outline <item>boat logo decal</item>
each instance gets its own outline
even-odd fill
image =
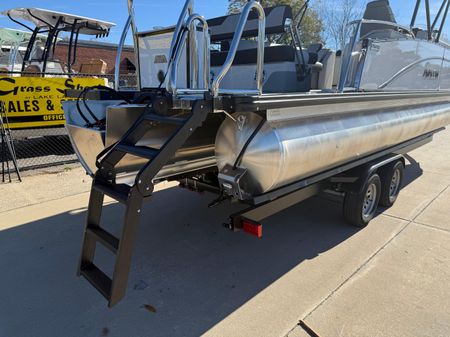
[[[434,79],[439,77],[439,70],[429,68],[425,68],[422,76],[425,78],[429,78]]]

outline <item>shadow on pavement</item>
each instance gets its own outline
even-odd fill
[[[402,188],[406,187],[407,186],[413,182],[423,174],[423,170],[420,165],[421,164],[414,159],[414,158],[409,155],[405,155],[405,157],[409,163],[410,164],[407,164],[405,168],[404,173]]]
[[[131,336],[197,336],[207,331],[234,311],[303,261],[312,259],[338,245],[356,233],[357,229],[344,224],[341,213],[341,204],[319,197],[312,198],[264,221],[264,237],[260,240],[242,233],[229,232],[221,226],[228,216],[243,206],[226,204],[208,210],[207,205],[215,196],[208,194],[199,194],[176,188],[156,192],[150,202],[146,203],[143,211],[130,274],[127,297],[114,308],[108,310],[106,301],[84,280],[75,276],[86,210],[82,209],[50,217],[0,232],[0,269],[2,273],[0,280],[0,336]],[[105,207],[102,222],[112,233],[119,230],[118,223],[124,213],[120,204],[112,204]],[[107,252],[99,250],[98,265],[110,271],[112,258]],[[407,171],[413,178],[417,173]]]

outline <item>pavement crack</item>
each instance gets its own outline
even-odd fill
[[[378,249],[366,260],[352,273],[342,282],[327,296],[316,306],[307,314],[305,316],[302,321],[304,321],[310,316],[321,306],[337,292],[354,276],[362,269],[381,251],[390,243],[410,225],[413,221],[411,220],[405,225],[393,236]]]
[[[298,325],[311,337],[321,337],[311,328],[302,320],[300,320]]]
[[[306,319],[329,299],[338,291],[353,277],[363,268],[381,251],[388,245],[399,235],[415,221],[432,203],[450,188],[450,183],[432,199],[425,206],[412,220],[405,220],[409,222],[402,227],[399,231],[384,244],[377,250],[363,263],[348,277],[342,282],[327,296],[316,306],[307,314],[305,316],[300,322],[305,321]]]
[[[348,277],[342,282],[327,296],[307,314],[304,317],[300,322],[304,322],[309,317],[320,307],[337,292],[353,277],[362,269],[381,251],[403,232],[407,228],[412,224],[414,224],[416,219],[438,198],[450,188],[450,183],[442,190],[431,200],[427,203],[423,209],[411,220],[406,220],[408,223],[402,227],[399,231],[377,250]],[[401,220],[405,220],[405,219],[400,218]],[[398,217],[390,216],[394,218]],[[316,337],[313,334],[312,337]]]
[[[400,220],[407,222],[409,222],[413,220],[402,218],[404,217],[401,217],[389,214],[386,214],[382,212],[378,213],[378,215],[379,215],[390,218]]]
[[[441,191],[428,203],[427,204],[411,221],[411,222],[415,222],[416,219],[421,215],[422,215],[425,210],[436,200],[449,189],[450,185],[449,183],[442,191]]]
[[[415,221],[414,220],[413,224],[424,227],[440,231],[444,232],[448,234],[450,233],[450,230],[448,229],[443,228],[427,224]]]

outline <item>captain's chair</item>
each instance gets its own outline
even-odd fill
[[[396,23],[395,17],[389,3],[389,0],[374,0],[376,1],[369,2],[366,7],[363,18],[369,20],[376,20],[389,22]],[[365,23],[361,28],[361,37],[364,37],[371,33],[378,31],[388,30],[392,31],[393,27],[389,25],[385,25]]]
[[[236,27],[240,18],[240,14],[236,14],[215,18],[208,20],[208,24],[211,32],[211,43],[221,43],[221,51],[211,53],[211,66],[219,66],[223,65],[228,53],[230,41],[233,39]],[[292,10],[290,6],[277,6],[275,7],[265,8],[266,20],[266,35],[281,34],[285,33],[286,27],[289,21],[293,19]],[[295,60],[295,52],[293,47],[289,45],[282,45],[278,46],[269,46],[265,48],[264,63],[287,62],[291,62]],[[233,65],[251,64],[256,62],[257,48],[256,41],[249,41],[243,40],[240,44],[234,60]],[[248,38],[257,37],[258,33],[258,18],[256,12],[251,12],[241,38]]]

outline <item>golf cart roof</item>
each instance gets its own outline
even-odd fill
[[[110,28],[115,26],[115,24],[109,22],[70,14],[42,9],[36,8],[16,8],[2,12],[3,15],[7,16],[14,21],[21,20],[30,22],[39,28],[54,28],[59,23],[58,29],[64,31],[71,31],[75,25],[80,34],[89,35],[101,35],[108,34]]]

